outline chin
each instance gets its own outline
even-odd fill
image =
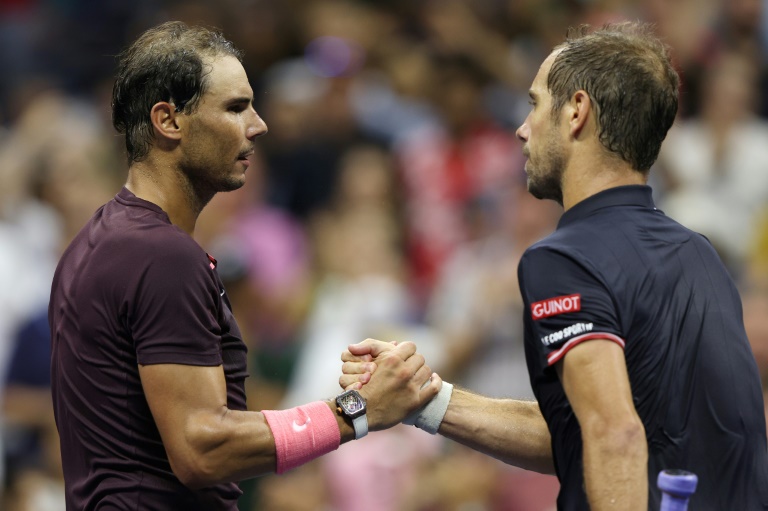
[[[244,175],[241,179],[237,179],[229,180],[224,183],[222,187],[222,191],[233,191],[238,189],[244,186],[245,182],[245,178]]]
[[[529,193],[535,198],[541,200],[552,200],[561,205],[563,204],[562,195],[562,189],[554,184],[551,184],[532,182],[530,177],[527,182],[527,188]]]
[[[215,181],[215,187],[217,192],[224,192],[233,191],[243,187],[246,181],[246,177],[244,171],[239,173],[233,173],[228,176],[224,176],[219,180]]]

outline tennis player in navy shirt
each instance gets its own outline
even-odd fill
[[[591,32],[575,31],[544,60],[530,89],[531,111],[516,135],[523,141],[529,190],[536,198],[559,201],[565,211],[554,234],[528,248],[517,269],[524,307],[526,361],[537,402],[486,398],[461,389],[439,393],[428,405],[441,420],[434,431],[519,467],[557,475],[561,484],[557,505],[560,511],[659,510],[660,496],[654,481],[661,469],[682,469],[696,473],[700,481],[689,508],[696,511],[768,510],[768,457],[763,400],[757,367],[743,326],[741,302],[734,283],[706,238],[681,226],[655,207],[646,178],[677,112],[679,80],[665,47],[644,24],[622,23]],[[385,342],[366,340],[341,355],[347,362],[341,386],[360,386],[364,363],[391,349]]]

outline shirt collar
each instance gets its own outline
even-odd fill
[[[125,187],[122,188],[115,197],[117,201],[126,205],[142,207],[162,214],[167,217],[167,213],[159,206],[144,199],[138,197]]]
[[[603,208],[617,206],[638,206],[652,209],[656,209],[652,196],[652,190],[650,186],[644,185],[627,185],[607,189],[597,193],[583,200],[572,207],[563,214],[558,224],[558,229],[584,218],[590,215],[596,211]]]

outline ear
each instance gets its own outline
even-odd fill
[[[181,136],[181,132],[177,117],[177,113],[174,106],[167,102],[159,102],[152,106],[150,113],[150,117],[155,133],[159,139],[174,140],[179,140]]]
[[[578,90],[573,95],[568,105],[568,114],[569,130],[572,137],[579,138],[587,124],[592,114],[592,106],[591,99],[587,93],[583,90]]]

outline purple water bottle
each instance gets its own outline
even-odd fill
[[[662,491],[662,498],[660,511],[687,511],[690,496],[694,493],[697,485],[698,479],[695,474],[683,470],[673,469],[663,470],[659,473],[657,481],[658,488]]]

